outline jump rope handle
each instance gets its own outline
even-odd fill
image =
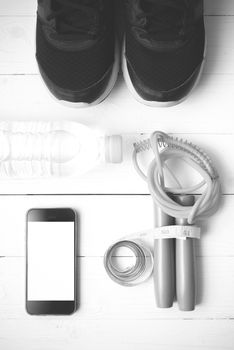
[[[154,273],[153,273],[155,293],[156,303],[158,307],[163,308],[170,308],[173,304],[175,293],[175,258],[174,253],[175,249],[174,244],[174,239],[155,239],[154,242]],[[160,208],[154,205],[155,217],[155,226],[158,227],[172,225],[174,224],[174,219],[168,215],[163,212]]]
[[[185,239],[187,240],[180,239],[176,239],[176,277],[176,292],[178,305],[180,310],[185,311],[190,311],[194,310],[195,306],[196,283],[195,278],[195,260],[194,243],[194,239],[190,238]],[[192,206],[194,203],[194,196],[190,195],[180,195],[173,198],[177,203],[183,206]],[[185,219],[176,219],[176,225],[188,225],[187,220]]]

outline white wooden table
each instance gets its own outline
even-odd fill
[[[234,0],[205,0],[208,49],[206,65],[201,82],[189,99],[181,105],[168,109],[152,109],[139,104],[130,96],[121,77],[110,97],[99,106],[84,110],[69,109],[52,100],[39,77],[34,55],[35,49],[35,22],[36,0],[0,0],[0,118],[4,120],[71,120],[81,122],[92,127],[98,127],[109,133],[123,133],[125,155],[123,164],[119,166],[113,165],[101,166],[81,178],[58,180],[22,181],[0,180],[0,350],[28,349],[32,350],[93,349],[134,350],[229,349],[234,349],[234,155]],[[153,226],[152,204],[145,184],[134,171],[131,162],[132,141],[141,133],[149,133],[156,129],[176,134],[196,142],[211,154],[221,175],[223,194],[223,201],[220,211],[203,225],[203,237],[197,245],[198,291],[198,304],[195,311],[187,313],[178,311],[177,305],[170,309],[157,309],[155,305],[152,280],[140,286],[128,289],[117,285],[108,279],[103,268],[103,253],[111,242],[126,234]],[[30,207],[67,206],[74,207],[80,214],[81,219],[80,236],[81,304],[76,314],[68,317],[31,317],[26,314],[24,306],[25,290],[25,213]]]

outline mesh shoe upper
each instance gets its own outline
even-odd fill
[[[101,8],[94,9],[94,12],[90,6],[90,13],[85,13],[89,11],[89,7],[83,6],[88,2],[91,7],[93,0],[82,0],[76,1],[66,0],[51,0],[49,15],[42,16],[38,16],[37,23],[36,45],[37,49],[36,55],[40,67],[49,80],[59,87],[74,91],[84,90],[99,82],[109,69],[111,68],[114,61],[114,31],[112,18],[113,14],[113,10],[109,0],[95,1],[102,4]],[[66,2],[65,9],[62,5]],[[67,5],[68,3],[76,5]]]
[[[203,58],[204,48],[204,34],[203,25],[200,25],[194,36],[183,46],[171,51],[165,51],[159,52],[147,47],[143,46],[130,31],[127,33],[126,40],[126,54],[128,63],[133,70],[141,80],[147,84],[152,89],[158,89],[166,91],[174,88],[184,83],[189,78],[196,68],[200,65]]]
[[[162,0],[128,0],[128,6],[126,32],[126,56],[128,67],[146,86],[153,90],[166,91],[174,89],[184,83],[200,65],[203,59],[204,51],[204,26],[201,1],[185,1],[181,0],[172,2],[169,0],[160,1]],[[150,18],[145,14],[147,7],[150,14]],[[155,12],[149,10],[156,5]],[[179,9],[174,8],[179,4]],[[148,6],[144,6],[146,2]]]

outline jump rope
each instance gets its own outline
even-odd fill
[[[130,235],[110,246],[104,257],[104,266],[111,279],[124,286],[131,286],[145,281],[153,272],[156,302],[159,308],[171,307],[176,296],[180,310],[189,311],[195,309],[196,299],[196,281],[194,240],[200,238],[199,222],[214,214],[218,210],[221,194],[221,188],[218,174],[209,156],[199,147],[184,140],[172,137],[160,131],[156,131],[148,139],[135,143],[132,158],[134,166],[137,172],[147,184],[154,203],[155,211],[155,229],[144,231],[144,236],[150,236],[154,242],[154,251],[142,243],[141,234]],[[193,186],[184,188],[167,163],[171,159],[181,160],[198,172],[204,180]],[[120,247],[130,248],[135,258],[135,264],[124,269],[119,268],[114,262],[117,252]],[[139,164],[139,154],[152,149],[153,158],[145,175]],[[177,185],[171,188],[166,186],[166,179],[169,174]],[[198,191],[199,195],[195,196]]]

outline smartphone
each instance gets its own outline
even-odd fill
[[[73,209],[67,208],[50,208],[46,209],[32,209],[27,212],[26,247],[26,311],[32,315],[65,315],[72,314],[77,308],[77,266],[76,262],[77,240],[77,214]]]

